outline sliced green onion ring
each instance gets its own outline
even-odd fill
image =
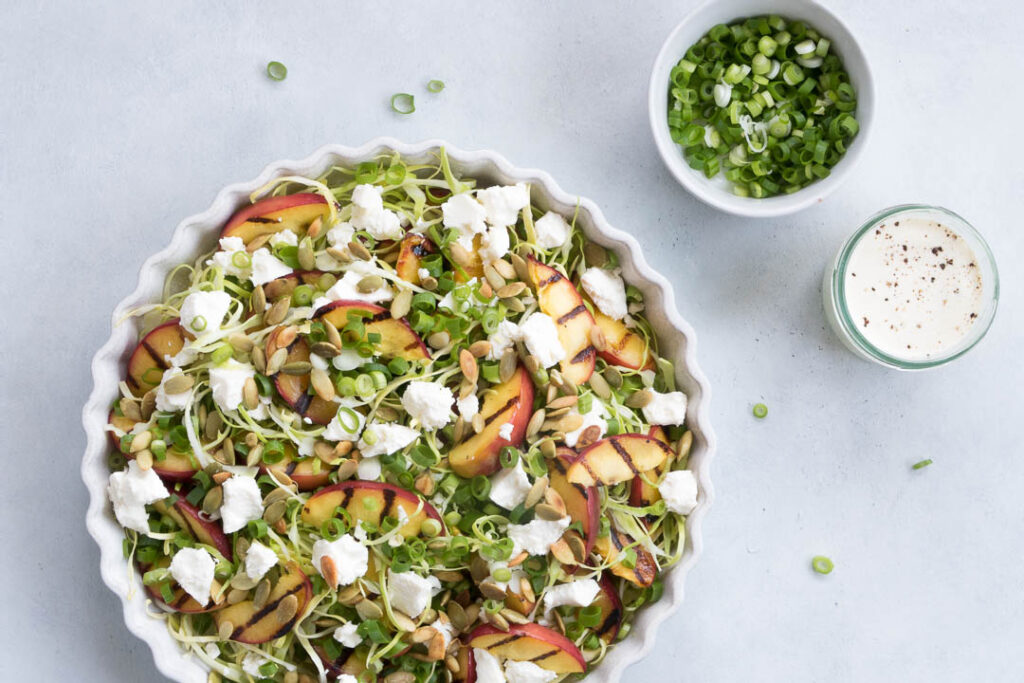
[[[396,93],[391,97],[390,104],[392,111],[404,115],[413,114],[416,110],[415,103],[415,99],[413,95],[408,93]]]
[[[275,81],[282,81],[287,77],[288,71],[287,67],[283,63],[276,61],[271,61],[267,64],[266,71],[269,78]]]
[[[439,93],[444,90],[445,84],[443,81],[434,79],[436,80],[430,80],[427,85],[427,90],[432,93]]]

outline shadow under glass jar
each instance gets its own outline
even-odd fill
[[[891,207],[872,216],[845,242],[825,272],[822,290],[826,318],[844,345],[861,358],[900,370],[921,370],[943,365],[965,354],[984,337],[994,318],[999,298],[999,284],[997,268],[989,247],[979,233],[962,217],[944,208],[926,205],[908,204]],[[948,286],[946,255],[941,247],[943,235],[953,242],[961,239],[971,252],[972,275],[980,279],[976,304],[962,334],[941,350],[925,354],[895,350],[892,343],[884,344],[876,329],[868,330],[869,320],[851,299],[851,267],[859,248],[870,250],[869,240],[876,239],[888,227],[888,235],[899,232],[900,220],[909,223],[924,221],[943,233],[925,246],[915,245],[916,251],[894,241],[892,250],[883,257],[878,249],[877,259],[889,259],[876,265],[881,269],[918,268],[912,279],[904,279],[904,290],[894,286],[879,294],[883,302],[890,302],[883,295],[907,297],[901,320],[900,302],[892,302],[891,319],[875,320],[876,324],[911,325],[910,335],[915,334],[913,327],[921,330],[922,341],[928,341],[927,335],[937,332],[915,321],[907,309],[935,294],[931,287]],[[939,285],[934,285],[937,278],[928,276],[924,269],[931,267],[941,268]],[[928,263],[908,263],[916,256],[919,262],[927,259]],[[899,281],[895,277],[881,284],[888,285]],[[950,272],[962,264],[950,262]],[[961,295],[959,287],[949,291]]]

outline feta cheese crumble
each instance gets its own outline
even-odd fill
[[[250,259],[242,239],[238,237],[226,237],[219,240],[220,251],[216,252],[205,264],[219,266],[224,274],[243,279],[248,278]],[[236,254],[242,253],[245,257],[239,260],[244,264],[241,268],[235,262]]]
[[[530,661],[521,661],[507,660],[505,666],[505,673],[508,683],[549,683],[559,677],[558,674],[554,672],[546,670]]]
[[[536,243],[543,249],[550,249],[561,247],[568,239],[571,228],[561,215],[550,211],[535,222]]]
[[[553,586],[547,589],[543,596],[545,614],[560,606],[567,606],[586,607],[592,603],[600,591],[600,585],[593,579],[582,579]]]
[[[361,644],[364,639],[357,634],[358,624],[350,622],[336,628],[332,636],[335,641],[347,648],[354,648]]]
[[[479,399],[475,394],[472,393],[464,398],[457,399],[456,404],[459,414],[467,422],[471,420],[479,411],[480,404]]]
[[[505,422],[499,429],[498,435],[500,439],[510,442],[512,438],[514,429],[514,425],[510,422]]]
[[[379,479],[382,472],[382,468],[379,457],[364,457],[358,462],[356,475],[360,480],[375,481]]]
[[[453,392],[442,384],[437,382],[416,381],[408,384],[406,389],[401,399],[402,406],[411,417],[417,421],[424,430],[432,431],[443,427],[448,424],[451,419],[451,406],[454,400]]]
[[[621,320],[628,314],[628,309],[624,282],[619,275],[605,269],[593,267],[586,270],[581,277],[581,285],[590,298],[601,312],[614,319]]]
[[[355,440],[361,432],[365,423],[365,417],[357,411],[352,409],[357,404],[353,399],[342,398],[339,405],[344,409],[338,411],[328,424],[322,436],[323,439],[337,442]]]
[[[144,534],[149,534],[148,515],[145,505],[167,498],[170,494],[155,471],[151,469],[143,470],[135,460],[130,460],[126,470],[111,473],[108,483],[108,495],[112,503],[116,519],[123,526]]]
[[[190,388],[180,392],[171,394],[166,391],[166,383],[171,380],[184,374],[181,369],[176,366],[164,372],[156,394],[156,406],[157,410],[165,412],[180,412],[187,406],[192,394],[192,389]]]
[[[502,226],[491,226],[484,235],[478,252],[484,263],[491,263],[502,258],[508,253],[510,246],[510,240],[508,229]]]
[[[291,274],[293,272],[291,267],[281,261],[271,253],[269,249],[263,247],[258,249],[251,255],[252,263],[252,273],[250,277],[251,282],[255,286],[261,285],[283,276]]]
[[[653,397],[642,409],[645,418],[650,425],[681,425],[685,421],[687,405],[687,398],[685,394],[679,391],[667,393],[661,393],[651,390]]]
[[[242,660],[242,671],[257,680],[265,678],[260,671],[260,667],[269,662],[266,658],[254,652],[248,652]]]
[[[388,595],[391,606],[413,619],[417,618],[429,605],[432,597],[441,591],[440,581],[434,576],[422,577],[412,571],[397,573],[388,569]]]
[[[525,184],[519,183],[513,186],[494,186],[476,191],[476,198],[484,208],[486,222],[492,226],[504,228],[516,224],[520,211],[528,205],[530,200],[529,189]]]
[[[298,236],[292,231],[287,229],[273,234],[268,241],[269,247],[286,246],[298,246]]]
[[[694,474],[688,470],[681,470],[668,472],[658,487],[659,492],[665,502],[668,509],[674,513],[686,515],[690,514],[697,505],[698,485]]]
[[[566,358],[566,353],[559,340],[557,326],[552,318],[542,312],[534,312],[519,326],[522,337],[530,353],[542,367],[547,368]]]
[[[402,237],[401,219],[395,212],[384,208],[382,197],[383,188],[369,184],[363,184],[355,187],[352,193],[352,211],[351,224],[355,229],[364,230],[377,240],[396,240]]]
[[[336,573],[337,582],[331,588],[349,585],[367,572],[369,559],[369,553],[366,547],[350,534],[345,534],[333,541],[319,539],[314,543],[312,551],[312,564],[326,580],[322,566],[323,557],[328,557],[333,562]]]
[[[253,367],[230,358],[223,364],[210,368],[209,373],[209,383],[212,390],[214,400],[222,411],[228,412],[235,411],[243,399],[243,390],[247,379],[256,377]]]
[[[442,206],[443,225],[447,228],[456,228],[460,234],[458,241],[460,245],[469,250],[473,249],[473,236],[482,233],[486,230],[486,209],[469,192],[453,195]]]
[[[258,581],[273,567],[277,565],[278,559],[276,553],[268,547],[257,541],[253,541],[246,554],[245,561],[245,572],[252,579]]]
[[[515,342],[522,339],[522,333],[519,326],[514,322],[506,320],[502,320],[498,325],[494,333],[489,336],[489,341],[491,345],[488,355],[488,360],[499,360],[509,348],[512,348]]]
[[[248,522],[261,518],[263,511],[262,496],[255,478],[251,476],[235,475],[222,483],[223,501],[220,511],[224,533],[232,533],[244,527]]]
[[[206,606],[209,601],[211,589],[213,582],[216,562],[207,550],[199,548],[182,548],[175,553],[170,564],[170,574],[183,590],[201,605]]]
[[[232,300],[230,295],[223,291],[197,291],[188,295],[182,303],[179,310],[180,326],[187,331],[206,341],[212,341],[223,336],[221,329],[222,323],[229,310]]]
[[[478,648],[474,648],[473,653],[477,683],[504,683],[506,680],[501,668],[500,664],[496,657],[486,650]]]
[[[557,541],[570,524],[569,516],[561,519],[552,521],[535,519],[524,525],[509,524],[507,528],[508,535],[513,541],[514,546],[512,554],[513,556],[524,550],[530,555],[546,555],[551,545]]]
[[[492,477],[489,495],[492,501],[507,510],[511,510],[525,501],[532,486],[527,474],[522,467],[521,457],[517,462],[515,467],[501,470]]]
[[[386,423],[372,423],[365,428],[358,443],[358,447],[363,457],[366,458],[393,453],[407,446],[419,437],[419,431],[402,425]]]

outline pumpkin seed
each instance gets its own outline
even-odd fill
[[[557,454],[557,447],[554,440],[549,438],[546,438],[540,442],[539,447],[542,454],[546,459],[554,458]]]
[[[563,517],[567,514],[564,500],[557,490],[549,487],[545,492],[545,498],[546,502],[558,511]]]
[[[582,449],[591,445],[601,438],[601,427],[597,425],[590,425],[584,430],[577,439],[576,449]]]
[[[461,669],[460,665],[455,657],[451,655],[447,655],[445,659],[445,664],[448,669],[452,674],[457,675],[460,673]]]
[[[384,286],[384,280],[381,276],[375,275],[366,275],[356,284],[357,291],[366,294],[376,291]]]
[[[207,492],[202,501],[202,511],[208,515],[212,515],[220,509],[223,501],[223,489],[219,486],[214,486]]]
[[[479,590],[487,598],[495,600],[503,600],[506,596],[506,591],[491,580],[485,580],[479,584]]]
[[[498,297],[503,299],[517,297],[528,289],[524,282],[513,282],[502,287],[497,290],[496,293]]]
[[[440,349],[446,347],[450,342],[450,336],[448,332],[444,331],[440,331],[430,335],[427,340],[428,345],[435,349]]]
[[[420,282],[420,286],[424,289],[428,291],[435,291],[439,284],[437,279],[433,277],[428,275],[427,277],[421,278]]]
[[[486,426],[485,417],[484,419],[483,415],[478,413],[473,417],[471,422],[473,429],[476,434],[480,434]]]
[[[462,580],[464,576],[461,571],[451,570],[437,570],[432,573],[441,581],[447,583],[456,583]]]
[[[235,628],[233,623],[229,621],[222,621],[218,627],[218,635],[221,640],[230,640]]]
[[[459,243],[455,242],[450,245],[450,250],[452,261],[464,267],[471,265],[475,260],[473,254]]]
[[[391,673],[383,679],[385,683],[415,683],[417,677],[411,672],[400,671],[400,672]]]
[[[276,350],[272,356],[266,361],[266,373],[268,376],[277,374],[287,359],[288,353],[286,349],[281,348]]]
[[[253,366],[256,370],[262,374],[265,374],[266,368],[266,356],[263,348],[257,346],[253,348],[250,355]]]
[[[312,240],[307,237],[300,241],[296,255],[300,266],[304,270],[312,270],[316,268],[316,263],[312,245]]]
[[[334,324],[330,321],[326,319],[322,319],[322,320],[327,338],[327,342],[334,346],[336,349],[340,350],[343,346],[342,340],[339,332]]]
[[[465,399],[476,392],[476,382],[468,382],[465,378],[460,382],[459,395],[459,399]]]
[[[136,453],[149,447],[152,441],[153,435],[148,429],[135,435],[131,441],[130,450],[131,453]]]
[[[277,335],[276,342],[277,347],[282,348],[290,347],[297,337],[298,336],[299,328],[295,325],[290,325],[280,330]]]
[[[679,458],[684,459],[688,456],[692,448],[693,440],[693,433],[688,429],[679,439],[676,446],[676,451]]]
[[[571,549],[564,538],[559,538],[555,543],[551,544],[550,549],[551,554],[563,565],[575,565],[576,561]]]
[[[536,601],[536,596],[529,580],[525,577],[520,577],[520,591],[526,601],[531,603]]]
[[[583,250],[587,265],[595,267],[602,267],[607,263],[608,259],[606,250],[602,247],[592,242],[587,242],[584,246]]]
[[[252,579],[245,572],[237,572],[232,578],[230,584],[232,588],[236,588],[242,590],[250,590],[256,587],[258,581]]]
[[[610,386],[617,389],[621,387],[623,383],[623,379],[620,371],[613,366],[608,366],[602,373],[604,378]]]
[[[494,292],[492,287],[490,283],[485,280],[479,285],[479,292],[481,296],[485,299],[489,299],[493,296]]]
[[[135,459],[139,468],[145,471],[151,469],[153,464],[153,455],[151,451],[147,449],[144,449],[135,454]]]
[[[264,323],[269,326],[275,326],[283,322],[290,309],[291,301],[289,297],[283,297],[274,303],[264,316]]]
[[[560,613],[556,609],[553,612],[555,619],[556,625],[559,631],[564,635],[566,631],[566,627],[563,619]]]
[[[521,624],[529,623],[530,621],[527,617],[515,610],[510,608],[504,608],[498,613],[510,623]]]
[[[372,256],[367,248],[360,242],[354,240],[349,242],[347,246],[349,251],[354,257],[364,261],[368,261],[371,260]]]
[[[359,588],[355,583],[344,588],[338,590],[337,598],[340,603],[347,605],[355,604],[363,599]]]
[[[310,373],[312,369],[312,364],[307,361],[295,361],[285,364],[281,367],[280,371],[285,374],[295,376],[305,375]]]
[[[464,631],[470,624],[464,610],[458,603],[451,601],[446,606],[447,615],[450,621],[457,631]]]
[[[612,392],[611,388],[605,378],[601,374],[593,373],[589,380],[589,384],[595,395],[604,400],[610,399]]]
[[[476,358],[481,358],[487,356],[490,351],[492,346],[490,342],[486,340],[482,340],[474,343],[469,346],[469,352]]]
[[[509,310],[516,313],[521,313],[525,311],[526,307],[522,300],[518,298],[508,298],[504,299],[501,299],[501,303]]]
[[[489,614],[487,618],[490,624],[504,632],[508,632],[510,627],[509,621],[500,613],[496,613],[494,614]]]
[[[536,358],[526,353],[525,349],[519,352],[519,354],[527,371],[532,375],[536,375],[541,368]]]
[[[547,411],[549,420],[561,417],[569,413],[570,407],[564,407],[552,409],[550,404],[548,404]]]
[[[259,235],[250,242],[246,244],[246,248],[247,252],[252,253],[261,247],[267,244],[274,233],[266,233],[268,234]]]
[[[264,448],[263,444],[258,444],[250,449],[246,459],[246,465],[250,467],[257,466],[261,460]]]
[[[535,508],[535,515],[540,519],[548,521],[554,521],[562,519],[565,515],[563,513],[551,505],[546,503],[538,503]]]
[[[262,609],[266,604],[271,592],[271,585],[269,580],[264,578],[256,586],[253,596],[253,606],[257,611]]]
[[[516,275],[516,270],[510,262],[503,259],[498,259],[490,263],[501,276],[507,280],[515,279]]]
[[[562,396],[548,403],[547,408],[553,410],[575,406],[578,402],[578,397],[571,395],[569,396]]]
[[[435,483],[432,477],[428,473],[424,472],[415,479],[414,484],[414,488],[419,492],[425,496],[431,496],[435,489]]]
[[[223,425],[223,421],[219,413],[214,412],[208,415],[204,429],[204,434],[207,440],[212,441],[216,438],[219,433],[220,429]]]
[[[343,265],[351,263],[353,259],[351,252],[347,249],[332,246],[327,248],[326,252],[339,263]]]
[[[257,315],[262,314],[266,310],[267,300],[265,291],[262,285],[260,285],[255,287],[250,297],[250,306],[252,313]]]
[[[504,279],[491,264],[487,264],[483,268],[484,277],[494,290],[498,290],[504,287],[506,283]]]
[[[518,279],[526,282],[530,281],[528,264],[524,258],[513,252],[510,256],[510,260],[516,275]]]
[[[642,390],[629,395],[624,401],[625,405],[630,408],[641,409],[650,403],[653,398],[653,393],[649,390]]]
[[[506,382],[511,379],[517,369],[518,363],[517,355],[513,349],[509,348],[502,354],[499,364],[499,378],[502,383]]]
[[[268,524],[274,524],[284,516],[287,510],[287,501],[283,500],[278,500],[266,508],[263,514],[263,520]]]
[[[257,409],[259,405],[259,394],[258,387],[253,377],[248,377],[243,386],[243,400],[246,410],[251,411]]]
[[[479,617],[481,609],[480,605],[476,603],[472,603],[465,608],[466,618],[468,619],[468,623],[471,625],[476,622]]]
[[[233,588],[227,593],[227,603],[231,605],[241,602],[247,599],[250,591]]]
[[[334,386],[327,371],[321,368],[312,368],[311,373],[311,383],[316,394],[325,402],[333,402],[336,395]]]
[[[279,624],[285,624],[289,622],[296,616],[298,609],[298,599],[296,595],[288,595],[279,602],[275,614],[276,619]]]
[[[453,429],[453,441],[456,443],[460,443],[466,435],[467,422],[460,415],[456,420]]]
[[[169,394],[177,394],[191,389],[195,382],[194,378],[189,375],[181,374],[170,377],[164,381],[164,385],[165,391]]]
[[[396,610],[392,610],[392,621],[399,630],[407,632],[414,632],[417,628],[415,623],[408,617]]]
[[[528,493],[523,505],[527,509],[531,508],[543,499],[544,493],[548,486],[548,476],[542,476],[535,481]]]
[[[390,311],[392,317],[398,319],[403,318],[408,314],[411,309],[412,294],[412,290],[403,290],[397,294],[391,304]]]
[[[322,341],[312,345],[310,352],[325,359],[330,359],[335,357],[340,354],[340,350],[331,343]]]
[[[148,421],[152,414],[156,408],[156,389],[150,389],[143,397],[140,403],[140,414],[142,419]]]
[[[463,375],[467,381],[475,384],[478,380],[479,372],[478,366],[474,355],[467,349],[462,349],[459,354],[459,364]]]
[[[586,559],[586,547],[582,538],[577,534],[568,535],[567,542],[578,564],[582,564]]]
[[[526,437],[529,438],[536,435],[540,431],[541,427],[544,423],[546,413],[544,409],[540,409],[534,413],[528,423],[526,431]]]
[[[335,459],[334,448],[330,443],[323,441],[318,441],[314,443],[313,450],[315,455],[326,464],[330,464]]]
[[[435,636],[438,631],[430,626],[422,626],[414,630],[409,638],[409,642],[416,644],[430,641]]]
[[[378,605],[371,601],[365,598],[357,602],[355,606],[357,612],[363,620],[374,619],[378,619],[383,615],[383,611]]]
[[[119,402],[119,406],[124,416],[133,421],[137,422],[142,421],[141,411],[138,403],[129,398],[122,398]]]

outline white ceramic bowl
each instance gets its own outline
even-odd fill
[[[677,181],[703,202],[732,214],[751,217],[768,217],[786,215],[799,211],[819,202],[834,191],[850,174],[863,154],[872,126],[874,107],[874,86],[868,62],[858,42],[844,22],[832,11],[812,0],[709,0],[686,17],[671,33],[659,52],[652,71],[648,95],[650,124],[658,151],[666,165]],[[669,80],[671,71],[688,49],[717,24],[767,14],[777,14],[789,20],[803,20],[833,42],[830,50],[841,57],[858,97],[856,116],[861,129],[845,154],[826,179],[815,182],[792,194],[760,199],[736,196],[721,174],[708,180],[703,173],[690,168],[684,159],[680,146],[672,141],[667,121]]]
[[[594,202],[565,193],[546,172],[517,168],[493,151],[462,151],[436,139],[412,145],[381,137],[358,148],[327,145],[301,161],[279,161],[267,167],[256,179],[224,188],[207,211],[184,220],[174,231],[169,247],[144,261],[136,290],[116,307],[112,316],[112,335],[94,357],[92,370],[95,386],[82,414],[88,445],[82,461],[82,477],[91,495],[86,525],[101,549],[101,573],[106,584],[122,599],[126,626],[151,647],[158,670],[173,680],[203,683],[208,672],[196,661],[185,657],[162,623],[147,615],[146,599],[139,576],[131,580],[121,549],[123,534],[106,499],[108,437],[104,433],[109,406],[118,395],[117,384],[124,374],[125,360],[137,341],[139,330],[134,321],[117,324],[129,309],[159,299],[166,273],[177,264],[190,261],[214,247],[221,227],[237,208],[247,203],[249,194],[276,176],[296,174],[317,176],[333,164],[349,166],[395,151],[416,163],[426,161],[444,146],[456,172],[480,179],[485,184],[531,183],[535,205],[570,215],[579,206],[578,224],[590,239],[617,252],[625,279],[642,290],[647,300],[647,314],[659,338],[663,355],[676,363],[678,385],[689,395],[687,422],[695,437],[690,464],[700,485],[699,504],[687,520],[688,537],[682,562],[667,573],[663,600],[641,611],[631,635],[614,649],[588,680],[617,682],[626,666],[642,658],[653,646],[658,625],[682,603],[685,576],[702,552],[701,523],[714,497],[708,469],[715,450],[715,439],[709,424],[708,383],[696,362],[696,338],[693,329],[677,313],[671,284],[647,264],[634,237],[610,226]]]

